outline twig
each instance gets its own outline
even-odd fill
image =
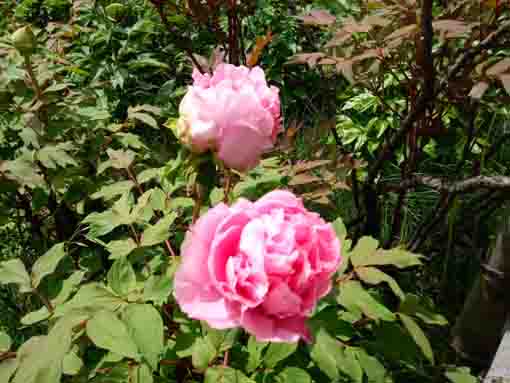
[[[1,362],[8,359],[16,358],[17,354],[16,352],[2,352],[4,353],[0,353],[0,362]]]

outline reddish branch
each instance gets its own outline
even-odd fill
[[[405,119],[401,121],[400,127],[397,131],[388,141],[384,146],[377,159],[369,170],[367,181],[369,183],[373,183],[380,171],[383,165],[389,158],[393,156],[394,151],[419,117],[423,114],[428,104],[431,100],[429,95],[422,91],[416,102],[416,107],[409,113]],[[489,48],[502,36],[510,30],[510,22],[506,21],[496,31],[492,33],[476,46],[466,51],[459,57],[455,63],[449,70],[447,76],[440,81],[436,92],[445,89],[450,81],[455,78],[460,71],[471,61],[484,50]]]

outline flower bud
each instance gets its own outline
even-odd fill
[[[118,21],[123,17],[124,17],[127,11],[127,9],[125,5],[118,3],[112,3],[106,7],[105,10],[107,16],[112,19],[116,21]]]
[[[37,42],[36,38],[30,26],[25,26],[15,31],[12,35],[12,39],[13,45],[22,55],[27,56],[32,54],[36,48]]]

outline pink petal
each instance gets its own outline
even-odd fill
[[[292,291],[290,289],[288,285],[283,282],[272,287],[270,291],[265,298],[262,306],[267,314],[276,317],[281,318],[298,315],[301,310],[301,298]]]

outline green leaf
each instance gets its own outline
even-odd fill
[[[86,330],[88,336],[96,346],[113,352],[128,358],[139,359],[139,354],[137,346],[131,337],[126,326],[114,313],[105,310],[94,315],[87,323]]]
[[[34,311],[27,314],[21,318],[21,323],[26,326],[28,326],[49,318],[50,316],[51,315],[46,306],[42,306],[39,310]]]
[[[297,348],[298,343],[271,343],[265,353],[264,358],[264,365],[269,368],[273,368],[281,361],[285,359],[295,352]]]
[[[150,246],[158,244],[164,241],[169,237],[170,233],[169,229],[172,224],[177,217],[177,213],[172,213],[160,219],[155,225],[152,225],[145,229],[141,237],[141,246]]]
[[[151,168],[143,171],[139,174],[137,178],[139,183],[142,184],[148,182],[153,179],[159,178],[161,174],[161,168]]]
[[[144,304],[129,304],[123,312],[122,317],[127,326],[129,333],[136,344],[141,355],[148,363],[153,370],[157,370],[161,354],[164,348],[164,325],[160,314],[152,305]]]
[[[117,169],[128,169],[134,160],[136,155],[137,154],[130,150],[124,151],[126,150],[119,150],[107,149],[107,154],[110,159],[111,166]],[[98,172],[99,174],[99,169]]]
[[[11,260],[0,263],[0,283],[5,284],[14,283],[18,285],[21,293],[29,292],[33,290],[32,289],[30,277],[22,261],[16,258]]]
[[[131,252],[137,248],[136,242],[131,238],[120,240],[115,240],[108,243],[106,248],[110,253],[109,259],[116,259],[120,258],[125,257],[131,253]]]
[[[208,341],[204,338],[197,338],[193,344],[192,355],[192,363],[194,367],[200,370],[204,370],[208,367],[209,363],[213,361],[217,357],[218,353],[214,346]]]
[[[55,306],[62,304],[67,301],[77,286],[79,286],[85,275],[85,271],[76,271],[68,278],[64,281],[61,289],[58,295],[52,300],[52,304]]]
[[[162,304],[166,302],[171,292],[172,286],[172,281],[169,277],[165,275],[159,276],[151,276],[145,283],[143,293],[143,301],[152,301],[158,304]]]
[[[73,298],[69,301],[55,308],[55,315],[61,316],[74,310],[85,310],[90,309],[96,311],[106,309],[115,310],[124,304],[123,300],[116,296],[102,285],[98,283],[90,283],[81,287]]]
[[[337,300],[338,303],[349,310],[354,311],[361,311],[368,317],[374,319],[379,319],[387,321],[393,321],[397,319],[393,313],[369,294],[358,281],[348,281],[340,284],[340,291]]]
[[[351,261],[355,267],[364,266],[377,266],[390,265],[401,269],[414,266],[421,265],[420,256],[402,249],[378,250],[372,249],[370,252],[368,247],[359,252],[355,260],[352,259],[354,255],[351,255]]]
[[[83,366],[83,362],[80,357],[76,354],[76,351],[72,350],[74,351],[70,352],[64,357],[63,362],[63,373],[67,375],[77,375]]]
[[[64,243],[58,243],[50,248],[44,255],[38,258],[32,269],[31,275],[32,279],[32,284],[34,288],[37,288],[44,277],[54,272],[58,264],[66,254],[64,246]]]
[[[147,364],[143,363],[144,364],[137,365],[132,372],[132,379],[129,380],[130,383],[153,383],[153,375],[150,368]]]
[[[374,357],[368,354],[364,349],[360,348],[356,348],[355,351],[356,358],[357,358],[367,377],[368,383],[385,383],[385,379],[387,374],[385,367]]]
[[[250,373],[256,370],[262,362],[262,353],[267,346],[268,346],[268,342],[258,342],[254,336],[250,336],[247,346],[248,358],[245,370]]]
[[[130,61],[128,65],[129,69],[137,69],[141,68],[152,67],[162,69],[168,69],[169,67],[168,65],[157,60],[152,58],[146,57],[139,59]]]
[[[158,123],[157,123],[156,119],[149,114],[145,113],[135,112],[131,112],[133,113],[129,113],[129,118],[138,120],[147,125],[155,129],[159,129]]]
[[[98,199],[102,198],[105,200],[110,200],[116,197],[125,193],[130,190],[134,187],[134,182],[130,180],[126,180],[124,181],[120,181],[103,187],[98,191],[94,193],[89,197],[92,199]]]
[[[0,353],[1,353],[9,351],[10,348],[12,343],[10,336],[6,333],[2,331],[0,331]]]
[[[396,281],[390,276],[376,268],[372,267],[361,267],[355,269],[358,276],[365,283],[373,285],[377,285],[383,282],[386,282],[392,290],[396,296],[403,300],[405,299],[405,294],[401,289]]]
[[[88,235],[93,238],[97,238],[101,236],[105,235],[109,233],[117,227],[124,224],[124,219],[112,210],[108,210],[100,213],[94,212],[88,215],[83,221],[84,224],[89,224],[89,231]]]
[[[443,326],[448,324],[447,319],[443,315],[433,312],[432,303],[420,298],[419,296],[412,294],[407,294],[404,301],[401,304],[399,308],[399,312],[412,316],[416,317],[421,320],[425,323],[431,325],[438,325]]]
[[[352,250],[349,258],[354,267],[358,267],[361,266],[366,265],[373,256],[378,247],[378,241],[371,237],[362,237],[358,242],[353,250]]]
[[[478,383],[478,379],[470,373],[470,369],[467,367],[449,367],[445,373],[445,375],[451,383]]]
[[[39,161],[47,168],[55,169],[58,167],[65,167],[68,165],[76,166],[79,164],[66,152],[73,150],[73,146],[71,142],[67,142],[56,145],[48,145],[37,151],[36,155]]]
[[[345,347],[343,354],[343,359],[338,362],[338,367],[341,372],[345,375],[349,377],[352,382],[358,383],[362,383],[363,377],[363,370],[356,356],[355,350],[351,347]]]
[[[115,261],[107,275],[108,284],[111,289],[120,295],[125,297],[136,288],[136,276],[131,264],[126,257],[121,257]]]
[[[406,315],[407,314],[397,313],[400,319],[415,342],[432,365],[434,364],[434,358],[432,349],[429,341],[426,335],[415,321],[411,317]]]
[[[240,332],[238,328],[227,330],[220,330],[209,328],[207,332],[206,338],[215,348],[219,352],[224,352],[228,350],[233,347],[237,339]]]
[[[62,363],[71,346],[72,329],[72,325],[69,321],[59,320],[51,330],[47,336],[32,337],[29,341],[22,345],[18,351],[18,359],[20,363],[12,383],[49,383],[60,382],[62,373]]]
[[[336,381],[340,376],[337,365],[337,362],[343,359],[343,347],[339,342],[328,334],[325,330],[321,328],[316,335],[314,344],[312,346],[310,356],[320,370],[324,372],[329,378]]]
[[[218,367],[211,367],[207,369],[205,374],[204,383],[256,383],[244,375],[241,371],[228,367],[216,366]]]
[[[338,238],[342,243],[345,238],[346,238],[347,234],[347,230],[344,223],[343,224],[343,220],[339,217],[333,222],[332,223],[333,228]]]
[[[280,383],[312,383],[312,380],[309,374],[304,370],[300,368],[294,367],[287,367],[275,377],[275,382]]]

